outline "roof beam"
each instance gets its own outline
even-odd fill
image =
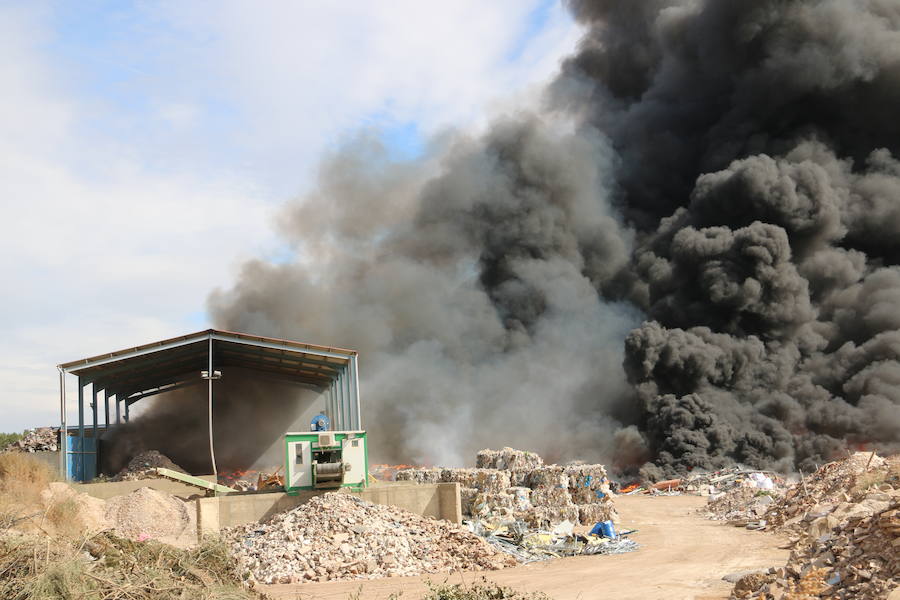
[[[333,352],[320,349],[302,348],[272,341],[265,341],[259,338],[251,339],[244,337],[233,337],[213,331],[211,334],[212,340],[238,343],[242,344],[291,352],[297,352],[339,359],[343,361],[348,361],[350,355],[343,353]]]
[[[164,343],[162,342],[151,346],[137,347],[122,354],[110,353],[110,354],[59,365],[59,368],[67,372],[76,374],[84,369],[96,367],[132,358],[143,356],[157,352],[177,348],[200,341],[207,339],[209,334],[204,333],[194,337],[178,339]]]

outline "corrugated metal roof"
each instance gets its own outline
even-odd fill
[[[213,329],[198,332],[61,364],[59,368],[68,373],[79,376],[83,382],[93,382],[96,388],[123,396],[184,383],[185,376],[199,377],[200,371],[207,369],[209,341],[213,343],[214,368],[240,367],[312,387],[327,388],[357,353],[352,350]]]

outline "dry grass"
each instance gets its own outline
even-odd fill
[[[0,598],[11,600],[58,600],[78,598],[116,600],[161,600],[165,599],[216,600],[248,600],[262,598],[258,594],[243,586],[224,542],[209,539],[193,550],[182,550],[156,542],[134,542],[104,533],[81,540],[53,540],[31,536],[0,537]]]
[[[43,511],[41,500],[41,493],[53,478],[53,474],[48,465],[26,454],[9,452],[2,452],[0,456],[0,531],[21,523],[29,517],[42,515]]]
[[[8,452],[1,452],[0,457],[0,492],[12,496],[27,500],[40,497],[40,492],[47,487],[50,481],[54,480],[54,475],[49,466],[26,453]]]
[[[0,532],[14,527],[17,531],[38,532],[61,537],[76,538],[83,536],[78,517],[79,507],[72,498],[50,496],[51,500],[49,506],[46,494],[49,484],[56,478],[51,468],[46,464],[24,453],[5,452],[0,454]]]

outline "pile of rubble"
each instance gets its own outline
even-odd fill
[[[765,515],[775,500],[774,496],[769,493],[748,487],[734,489],[711,500],[702,511],[709,519],[726,521],[731,525],[753,529],[764,529],[766,525]]]
[[[54,452],[58,451],[58,443],[57,430],[49,427],[44,427],[26,431],[21,439],[6,446],[3,450],[11,452],[27,452],[31,453],[35,452],[46,451]]]
[[[299,507],[277,515],[267,523],[238,526],[224,532],[241,567],[257,581],[265,583],[292,583],[312,581],[366,579],[465,570],[497,569],[515,565],[515,560],[461,526],[416,515],[395,507],[372,504],[350,494],[332,492],[314,498]]]
[[[732,525],[757,530],[765,529],[767,525],[766,514],[785,492],[786,488],[783,479],[770,477],[762,473],[751,473],[750,476],[737,479],[730,483],[726,491],[717,491],[715,487],[710,489],[709,500],[705,508],[700,510],[709,518],[715,520],[723,520]]]
[[[619,519],[612,502],[612,494],[605,468],[598,464],[544,465],[541,457],[532,452],[504,448],[500,450],[483,450],[478,453],[475,468],[415,468],[398,471],[396,480],[422,483],[459,482],[463,515],[473,518],[503,517],[522,521],[535,528],[549,527],[565,521],[590,525],[602,521]]]
[[[884,460],[873,453],[857,453],[843,460],[826,464],[815,473],[801,480],[770,506],[765,516],[771,526],[790,536],[791,554],[785,566],[747,575],[737,582],[731,597],[736,599],[793,600],[822,598],[875,600],[884,598],[900,584],[900,455]]]
[[[783,490],[787,484],[783,478],[772,472],[752,469],[741,466],[735,466],[730,468],[713,471],[696,470],[685,476],[680,478],[655,482],[639,482],[623,487],[618,491],[622,495],[647,494],[652,495],[670,495],[693,494],[705,496],[716,496],[741,487],[753,486],[765,490]]]
[[[158,477],[156,469],[160,467],[184,473],[188,472],[176,464],[165,455],[155,450],[148,450],[135,455],[129,462],[127,466],[109,480],[112,481],[125,481],[146,479]]]
[[[822,508],[859,500],[860,493],[867,491],[871,483],[890,476],[890,466],[886,460],[873,453],[856,452],[846,459],[832,462],[822,466],[815,473],[802,477],[801,481],[786,492],[782,498],[770,510],[767,517],[772,524],[778,526],[792,526],[804,520],[810,512],[822,512]]]

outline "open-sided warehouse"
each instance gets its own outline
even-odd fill
[[[206,384],[208,392],[210,458],[215,471],[215,440],[213,434],[214,381],[230,368],[241,368],[264,380],[273,380],[301,386],[324,395],[326,412],[337,430],[361,430],[357,351],[212,329],[70,362],[59,364],[61,431],[69,433],[62,442],[59,467],[69,480],[89,481],[98,473],[98,440],[106,429],[129,419],[131,406],[143,399],[187,387]],[[77,377],[76,393],[78,398],[77,430],[69,422],[66,403],[67,392],[66,374]]]

